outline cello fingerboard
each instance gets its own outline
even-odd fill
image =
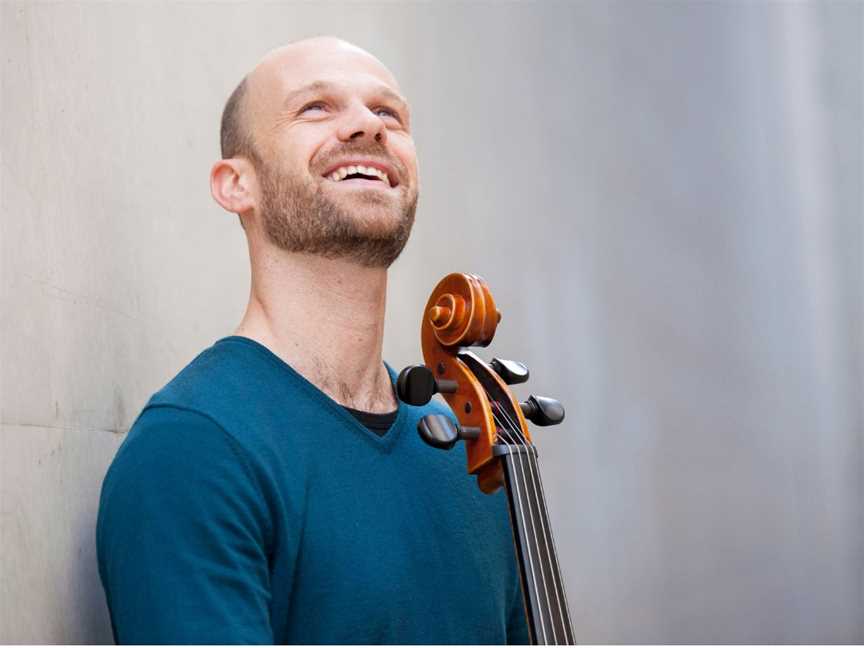
[[[566,598],[539,473],[536,450],[533,445],[508,446],[495,447],[495,454],[499,455],[504,474],[516,554],[519,567],[526,613],[532,644],[543,645],[575,644]]]

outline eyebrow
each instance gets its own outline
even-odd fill
[[[285,97],[283,101],[283,106],[287,108],[291,107],[300,98],[305,95],[316,93],[329,92],[336,90],[338,86],[329,82],[318,80],[309,83],[289,92]],[[382,84],[375,89],[376,93],[397,103],[407,112],[408,108],[407,100],[401,95],[387,86]]]

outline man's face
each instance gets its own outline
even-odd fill
[[[260,185],[258,208],[266,233],[273,243],[286,250],[353,259],[364,266],[387,267],[398,257],[411,232],[418,195],[416,151],[410,132],[408,105],[401,97],[395,79],[374,57],[341,41],[315,40],[279,50],[257,69],[248,104],[257,154],[256,168]]]

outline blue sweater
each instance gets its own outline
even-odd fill
[[[376,435],[266,348],[248,338],[226,337],[204,351],[149,401],[118,451],[103,483],[97,529],[99,569],[117,643],[301,643],[306,644],[527,643],[527,634],[504,493],[483,495],[465,469],[464,451],[443,452],[424,445],[416,433],[417,420],[426,412],[450,412],[438,403],[420,408],[400,404],[397,419],[385,436]]]

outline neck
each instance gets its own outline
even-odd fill
[[[393,411],[397,406],[389,375],[383,363],[382,353],[387,274],[384,268],[368,268],[340,259],[326,259],[318,256],[269,249],[253,251],[252,257],[252,281],[249,301],[244,317],[234,333],[252,339],[264,345],[336,402],[355,409],[379,413]]]

